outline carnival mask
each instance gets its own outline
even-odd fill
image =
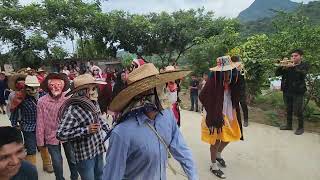
[[[54,97],[59,97],[61,95],[65,85],[64,81],[60,79],[50,79],[48,82],[48,89],[49,89],[51,93],[50,95],[52,95]]]
[[[90,87],[89,87],[88,91],[89,99],[93,101],[97,101],[98,99],[98,90],[96,86],[92,86]]]
[[[35,97],[37,94],[37,89],[39,88],[35,87],[26,86],[25,90],[27,95]]]

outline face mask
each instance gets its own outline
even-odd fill
[[[63,80],[59,79],[52,79],[48,81],[48,87],[51,93],[50,95],[52,95],[52,97],[59,97],[62,93],[64,86],[65,85]]]
[[[30,96],[34,96],[33,97],[37,95],[37,88],[33,87],[26,86],[25,91],[26,89],[26,94]]]
[[[89,96],[89,99],[93,101],[97,101],[98,99],[98,90],[96,86],[91,86],[93,87],[90,87],[88,92]]]

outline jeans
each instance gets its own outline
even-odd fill
[[[194,105],[195,107],[196,112],[197,110],[198,112],[198,94],[194,94],[192,93],[190,94],[191,104],[191,111],[193,111],[194,109]]]
[[[63,160],[61,152],[61,145],[47,145],[50,155],[51,155],[53,167],[56,178],[56,180],[64,180],[63,173]],[[71,180],[77,180],[78,178],[78,174],[76,166],[76,163],[73,150],[71,145],[69,144],[71,143],[62,143],[63,146],[71,174],[70,177]]]
[[[284,102],[286,106],[287,114],[287,125],[290,127],[292,127],[293,112],[295,111],[298,118],[299,123],[298,127],[300,128],[304,128],[304,122],[303,111],[304,95],[290,94],[284,93],[283,96]]]
[[[37,151],[36,137],[36,133],[35,131],[29,132],[23,131],[24,139],[25,142],[24,143],[27,153],[27,155],[35,155]]]
[[[103,155],[101,154],[99,155],[97,155],[91,159],[85,160],[83,160],[77,163],[77,168],[82,180],[102,180],[103,170]]]

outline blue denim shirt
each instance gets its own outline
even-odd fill
[[[156,135],[145,123],[148,122],[153,126],[169,147],[170,150],[175,159],[180,163],[189,180],[194,180],[198,179],[196,168],[193,160],[191,151],[187,146],[177,125],[173,113],[169,108],[160,112],[154,120],[150,120],[145,114],[141,113],[135,115],[128,116],[125,121],[116,126],[111,134],[109,146],[106,159],[106,164],[104,168],[104,173],[103,180],[110,180],[128,179],[133,180],[166,180],[167,154],[166,148],[160,141]]]

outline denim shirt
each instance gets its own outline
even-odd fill
[[[164,140],[169,147],[170,151],[174,157],[181,165],[189,180],[194,180],[198,179],[196,168],[193,160],[191,151],[187,146],[177,125],[172,112],[169,108],[160,112],[154,120],[150,120],[145,114],[140,113],[135,116],[128,116],[125,121],[116,126],[111,134],[109,146],[105,163],[103,180],[117,180],[121,179],[140,180],[166,180],[167,154],[166,148],[160,141],[155,133],[148,127],[146,123],[150,123]]]

